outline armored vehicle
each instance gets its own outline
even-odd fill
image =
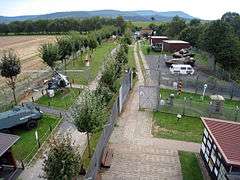
[[[57,72],[54,72],[54,73],[51,79],[48,83],[48,89],[51,90],[56,90],[69,86],[70,84],[67,76],[64,75]]]
[[[172,59],[165,61],[165,64],[169,67],[174,64],[187,64],[192,66],[193,68],[195,64],[195,59],[193,58],[187,57],[189,58],[184,57],[186,58],[178,58]]]
[[[37,126],[37,120],[41,119],[43,115],[39,108],[34,105],[30,103],[28,103],[21,106],[16,106],[11,110],[1,113],[0,114],[0,131],[4,131],[9,129],[10,128],[20,125],[26,125],[24,126],[28,129],[31,129]]]
[[[176,58],[190,57],[194,57],[196,55],[193,53],[189,51],[191,50],[185,49],[181,49],[180,51],[173,53],[173,57]]]

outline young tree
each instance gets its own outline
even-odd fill
[[[57,45],[52,43],[49,43],[41,45],[39,52],[40,52],[40,56],[47,65],[53,70],[54,70],[55,64],[56,61],[59,60],[59,50]]]
[[[96,38],[95,35],[90,35],[92,36],[88,36],[88,46],[92,53],[93,53],[93,50],[97,47],[98,43]]]
[[[1,72],[1,76],[5,77],[7,80],[7,84],[12,90],[15,104],[17,105],[16,92],[15,93],[16,86],[16,82],[18,74],[20,74],[21,70],[20,60],[16,54],[13,51],[9,50],[8,52],[4,52],[4,53],[1,59],[0,68]]]
[[[100,80],[100,86],[104,86],[109,88],[112,92],[115,92],[116,90],[114,87],[114,82],[115,82],[117,78],[117,74],[121,69],[121,64],[118,64],[115,60],[110,58],[110,59],[107,60],[104,66],[104,71],[102,72],[102,76]]]
[[[102,98],[98,96],[93,92],[89,91],[85,91],[84,96],[83,96],[78,104],[73,111],[74,123],[77,128],[79,132],[87,133],[88,150],[89,157],[90,159],[91,155],[90,134],[97,132],[98,132],[102,129],[104,124],[106,121],[107,113],[104,105],[101,101]]]
[[[80,165],[81,160],[81,156],[77,149],[76,149],[72,146],[72,142],[70,137],[68,136],[65,137],[57,136],[49,143],[50,149],[47,156],[44,160],[43,170],[44,172],[44,178],[48,179],[49,180],[54,180],[56,179],[61,180],[72,179],[79,175],[81,168],[81,163]]]

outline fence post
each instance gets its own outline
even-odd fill
[[[184,117],[185,115],[186,103],[187,99],[188,98],[184,97],[184,101],[183,112],[182,113]]]

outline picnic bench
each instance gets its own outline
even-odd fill
[[[110,168],[113,156],[113,149],[111,149],[108,145],[104,150],[101,161],[101,166],[106,168]]]

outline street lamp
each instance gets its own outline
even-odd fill
[[[208,86],[209,85],[205,84],[204,83],[203,90],[202,100],[204,100],[205,93]]]

